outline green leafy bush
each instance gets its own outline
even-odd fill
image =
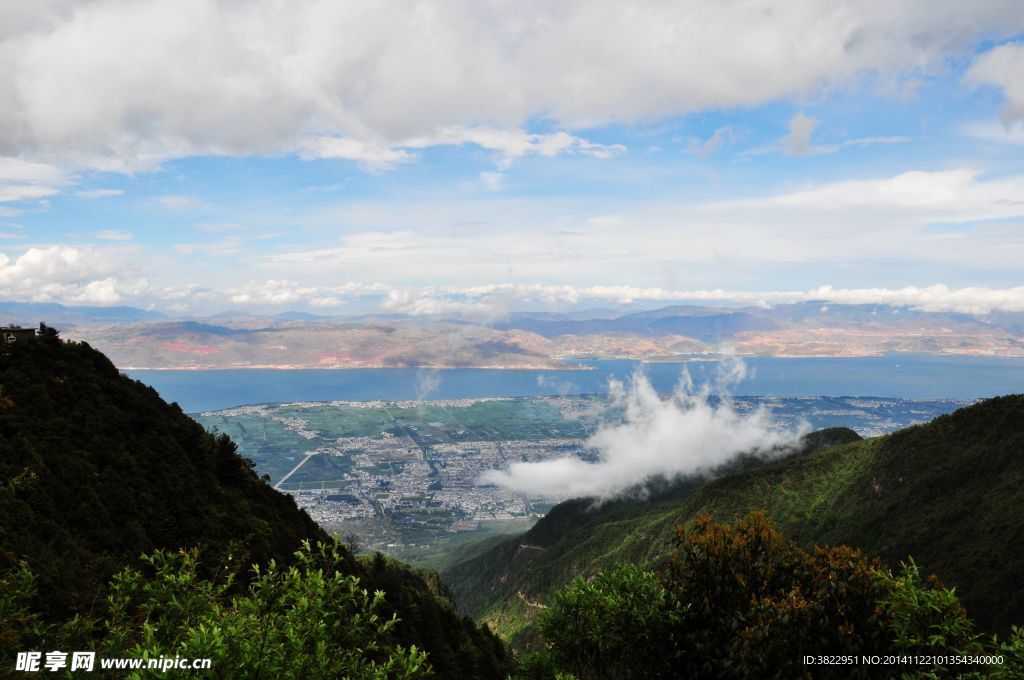
[[[563,669],[580,678],[671,677],[673,651],[670,630],[674,617],[674,608],[667,606],[668,593],[662,586],[656,575],[633,565],[622,565],[614,570],[596,575],[590,582],[580,577],[557,593],[553,605],[540,615],[540,628],[550,645],[553,664],[556,669]]]
[[[845,546],[816,548],[810,553],[782,537],[762,513],[752,513],[733,525],[718,524],[700,516],[691,528],[679,527],[670,568],[662,576],[628,564],[587,579],[578,578],[561,590],[539,618],[548,651],[527,658],[519,675],[525,678],[552,678],[563,672],[581,680],[623,678],[727,677],[732,678],[857,677],[949,677],[955,671],[966,677],[991,672],[993,677],[1013,677],[1024,665],[1024,645],[1018,628],[1006,642],[985,645],[975,631],[956,595],[933,578],[923,578],[912,560],[896,576],[858,551]],[[864,655],[1003,655],[1004,665],[990,667],[903,666],[860,664]],[[853,658],[853,664],[805,666],[805,654]]]
[[[198,574],[199,554],[194,550],[174,552],[158,551],[144,557],[145,567],[141,570],[126,568],[114,577],[107,600],[107,614],[103,622],[77,622],[78,632],[91,630],[100,636],[93,646],[100,657],[164,658],[211,658],[210,678],[346,678],[403,679],[430,675],[430,666],[423,650],[394,644],[392,633],[398,619],[379,615],[385,594],[364,590],[357,577],[343,574],[338,567],[344,555],[337,544],[305,544],[293,565],[283,569],[272,561],[264,568],[253,566],[254,576],[244,593],[232,595],[233,574],[206,579]],[[130,678],[175,677],[175,671],[144,670],[131,673]],[[184,677],[195,677],[196,671],[178,671]]]

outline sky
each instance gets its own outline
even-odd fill
[[[642,303],[773,304],[801,300],[903,304],[935,310],[1024,312],[1024,14],[1018,0],[904,0],[832,2],[790,0],[381,2],[188,0],[0,1],[0,299],[80,305],[130,305],[178,315],[296,310],[322,313],[500,314],[512,309],[566,309]]]

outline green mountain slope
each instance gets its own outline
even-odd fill
[[[971,616],[984,628],[1001,630],[1024,620],[1024,460],[1024,396],[1010,396],[985,401],[922,425],[875,439],[851,442],[760,466],[747,465],[707,483],[686,481],[650,500],[621,500],[598,505],[589,500],[571,500],[556,507],[527,533],[498,542],[490,541],[474,553],[471,546],[462,547],[461,559],[442,573],[467,613],[492,623],[502,635],[514,640],[530,633],[524,627],[553,591],[576,576],[591,574],[620,562],[660,563],[666,557],[675,526],[703,513],[727,523],[753,510],[764,509],[783,533],[804,545],[848,544],[878,555],[893,567],[910,554],[924,570],[938,574],[948,585],[955,585]]]
[[[174,405],[165,404],[154,390],[121,375],[107,358],[84,343],[63,343],[53,335],[0,352],[0,575],[23,561],[39,580],[36,608],[46,620],[59,621],[73,614],[99,614],[107,580],[126,565],[137,565],[141,552],[202,546],[202,564],[212,571],[229,552],[240,563],[290,563],[302,540],[328,540],[326,535],[293,500],[259,478],[228,437],[211,435]],[[341,567],[371,590],[385,591],[384,615],[397,614],[396,638],[403,645],[415,644],[429,653],[429,661],[441,677],[492,677],[506,667],[507,654],[493,635],[456,611],[435,576],[391,561],[362,564],[342,549]]]

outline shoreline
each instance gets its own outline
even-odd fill
[[[584,372],[596,370],[594,366],[579,364],[553,365],[518,365],[514,366],[488,365],[470,366],[430,365],[389,366],[381,365],[325,366],[255,364],[251,365],[216,366],[117,366],[118,371],[238,371],[253,370],[298,371],[312,370],[327,371],[382,370],[440,370],[545,371],[575,371]],[[1016,359],[1024,360],[1024,354],[983,353],[971,352],[943,352],[939,353],[894,351],[890,352],[876,352],[832,354],[710,354],[706,356],[694,356],[642,358],[623,356],[589,357],[579,361],[632,361],[641,364],[683,364],[721,361],[722,356],[734,356],[742,359],[759,358],[788,359],[859,359],[892,356],[937,357]]]

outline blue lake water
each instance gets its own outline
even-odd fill
[[[154,387],[168,401],[177,402],[186,412],[199,412],[246,404],[293,401],[451,399],[508,396],[540,396],[605,393],[611,378],[627,379],[638,369],[645,372],[657,390],[667,392],[676,386],[685,367],[696,384],[714,384],[719,371],[717,362],[699,361],[686,364],[646,364],[624,360],[584,361],[592,370],[398,369],[273,370],[255,369],[201,371],[185,370],[128,370],[128,375]],[[732,386],[730,392],[738,396],[866,396],[917,399],[977,398],[1024,392],[1024,359],[1016,358],[896,354],[877,357],[849,358],[802,358],[746,357],[747,378]]]

